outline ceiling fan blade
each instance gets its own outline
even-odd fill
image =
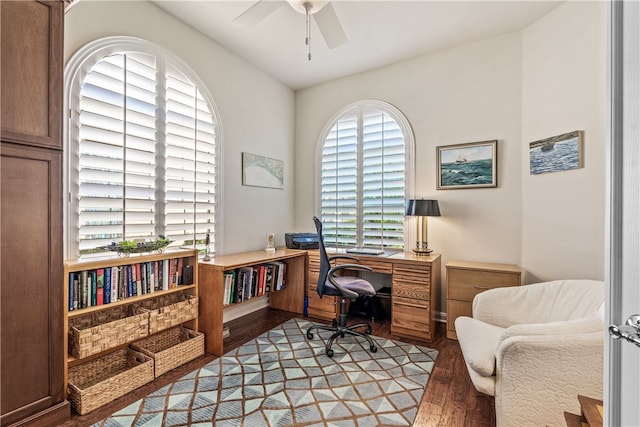
[[[317,25],[328,47],[332,49],[341,45],[348,41],[347,37],[331,3],[329,2],[321,9],[313,15]]]
[[[259,22],[275,11],[277,9],[284,4],[284,1],[273,1],[259,0],[248,9],[232,21],[233,22],[249,27],[255,26]]]

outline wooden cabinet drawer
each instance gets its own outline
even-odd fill
[[[483,291],[500,287],[520,286],[521,272],[517,265],[454,261],[449,261],[446,266],[447,274],[447,338],[458,339],[455,330],[455,319],[460,316],[472,316],[472,303],[475,296]]]
[[[319,271],[320,267],[320,257],[318,252],[316,251],[308,251],[308,256],[309,270],[314,270]]]
[[[432,339],[430,328],[430,309],[429,304],[409,298],[398,297],[394,296],[392,299],[392,311],[393,315],[391,329],[392,334],[428,340]]]
[[[448,291],[447,298],[465,301],[472,301],[477,294],[485,290],[500,287],[516,286],[520,284],[520,273],[489,271],[472,270],[452,268],[447,268],[447,275]]]
[[[380,261],[372,259],[367,259],[359,258],[359,260],[340,259],[336,260],[336,265],[351,264],[355,264],[365,266],[373,269],[374,272],[388,274],[392,274],[392,265],[390,262]]]
[[[454,322],[457,317],[463,316],[472,317],[472,303],[463,301],[452,300],[448,300],[447,329],[449,331],[455,331],[455,326]],[[449,316],[451,317],[451,321],[449,321]]]
[[[392,292],[393,298],[399,297],[408,298],[412,300],[429,301],[430,297],[430,287],[428,283],[426,285],[421,283],[413,284],[409,284],[405,282],[398,282],[394,281],[393,283]]]
[[[406,266],[401,264],[399,265],[394,265],[393,270],[393,274],[394,280],[409,282],[429,283],[431,278],[431,268],[428,266]]]
[[[316,286],[309,286],[308,301],[308,314],[309,316],[327,320],[333,320],[336,316],[336,297],[324,295],[321,299],[318,294]]]

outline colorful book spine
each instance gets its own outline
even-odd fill
[[[104,269],[104,304],[108,304],[111,303],[111,296],[112,292],[111,285],[111,277],[112,271],[111,267],[108,267]]]
[[[94,305],[103,305],[104,303],[104,269],[99,269],[97,270],[96,271],[96,304]]]

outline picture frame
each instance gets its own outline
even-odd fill
[[[242,185],[267,188],[284,189],[284,161],[259,155],[243,152],[242,155]]]
[[[547,173],[564,171],[581,168],[583,167],[583,131],[577,130],[552,137],[543,139],[529,143],[530,175],[535,175]]]
[[[485,188],[497,187],[497,139],[479,142],[467,143],[436,147],[437,155],[437,190]]]

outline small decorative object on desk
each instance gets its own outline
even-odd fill
[[[116,252],[120,255],[128,256],[133,253],[157,252],[162,253],[165,247],[169,245],[172,241],[165,238],[162,234],[154,241],[148,241],[138,242],[130,240],[124,240],[118,243],[113,242],[109,245],[103,247],[104,249]]]
[[[210,236],[209,232],[207,232],[205,242],[205,255],[203,259],[203,261],[210,261],[211,259],[209,254],[210,252]]]
[[[265,251],[270,252],[275,252],[275,236],[273,233],[269,233],[267,236],[267,246],[265,249]]]

